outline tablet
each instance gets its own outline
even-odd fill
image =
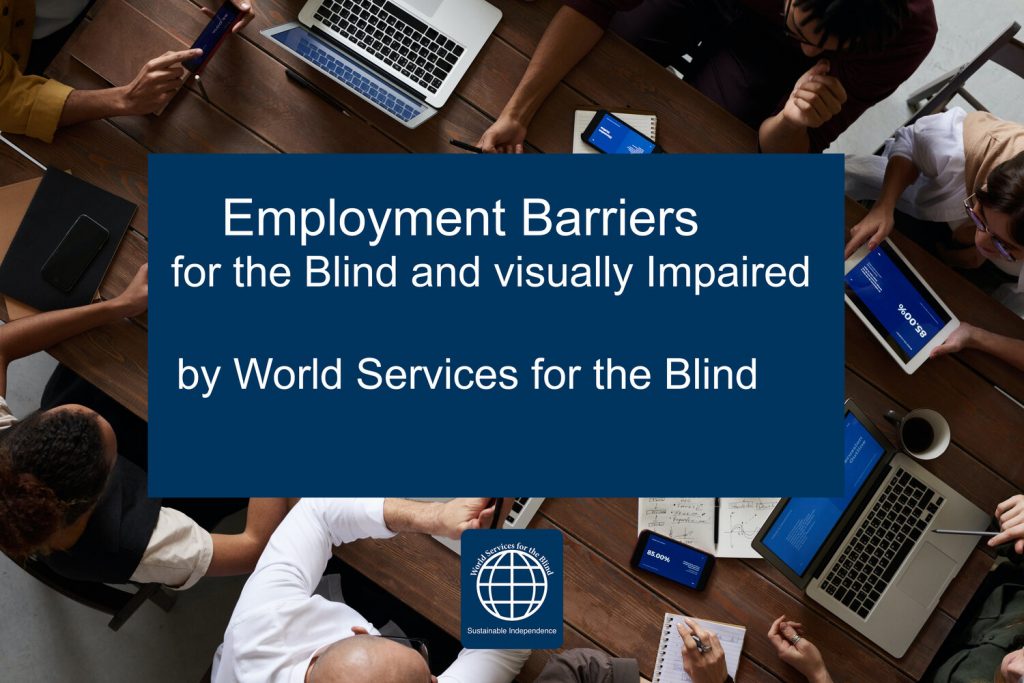
[[[890,240],[886,239],[880,246],[870,251],[865,245],[845,262],[845,301],[905,372],[912,374],[924,363],[933,348],[943,343],[960,324],[958,320]]]

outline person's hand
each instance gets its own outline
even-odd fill
[[[867,241],[869,251],[875,249],[894,229],[895,219],[892,211],[877,204],[867,213],[867,215],[852,228],[850,238],[845,249],[844,258],[848,258]]]
[[[828,75],[830,65],[828,60],[822,59],[799,78],[783,109],[783,117],[792,124],[808,128],[819,128],[841,111],[843,105],[847,100],[847,94],[841,82],[833,76]]]
[[[978,329],[972,325],[962,322],[960,324],[943,343],[935,347],[930,353],[930,358],[935,358],[940,356],[958,352],[969,347]]]
[[[460,538],[462,532],[468,529],[484,529],[488,528],[495,513],[495,505],[488,506],[490,498],[456,498],[442,504],[439,508],[437,524],[437,533],[456,540]]]
[[[475,144],[486,153],[523,153],[523,143],[526,137],[527,129],[525,125],[508,115],[502,114],[484,133]]]
[[[117,89],[121,102],[119,113],[123,115],[147,115],[161,110],[174,96],[181,86],[187,72],[181,64],[185,61],[202,55],[202,50],[196,49],[176,52],[168,52],[146,63],[131,84]]]
[[[687,674],[694,683],[724,683],[728,678],[728,672],[725,659],[724,651],[717,636],[707,631],[689,618],[685,618],[683,624],[678,624],[677,629],[683,641],[683,649],[682,653],[684,669]],[[703,653],[698,650],[694,635],[700,639],[705,649],[711,649]]]
[[[1001,662],[999,673],[1001,677],[995,679],[1000,683],[1018,683],[1024,680],[1024,651],[1018,648],[1006,655]]]
[[[141,314],[147,310],[148,306],[148,264],[143,264],[125,290],[114,299],[121,305],[123,317],[133,317]]]
[[[817,647],[802,636],[802,624],[790,621],[783,615],[774,621],[768,633],[769,640],[775,648],[780,660],[797,670],[813,683],[830,683],[830,678],[822,656]]]
[[[996,508],[995,515],[999,523],[1001,533],[989,539],[988,546],[993,547],[1015,540],[1014,549],[1018,554],[1024,554],[1024,495],[1018,494],[1000,503]]]
[[[232,4],[239,9],[241,13],[237,22],[232,29],[232,33],[237,33],[240,31],[255,18],[256,14],[254,9],[251,3],[244,0],[231,0]],[[215,12],[205,7],[201,10],[207,17],[212,18],[215,16]]]

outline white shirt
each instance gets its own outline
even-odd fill
[[[71,24],[88,6],[90,0],[36,0],[36,15],[33,35],[33,39],[38,39],[46,37]]]
[[[193,520],[177,510],[161,507],[157,522],[140,563],[129,579],[139,583],[158,583],[172,589],[183,590],[190,588],[206,574],[212,560],[213,544],[211,535]],[[0,432],[12,427],[18,422],[4,398],[0,396]]]
[[[849,155],[846,159],[846,194],[854,200],[875,200],[880,196],[886,167],[891,157],[902,157],[911,161],[921,173],[916,181],[904,191],[897,203],[897,210],[921,220],[948,223],[952,229],[968,221],[963,202],[967,197],[965,174],[965,155],[963,135],[963,122],[968,113],[957,107],[944,112],[921,118],[911,126],[902,127],[886,143],[882,156]],[[1018,277],[1017,291],[1024,291],[1024,264],[1008,262],[1000,257],[988,259],[1004,272]]]
[[[254,572],[245,585],[227,628],[223,644],[216,653],[212,671],[212,683],[302,683],[312,658],[324,647],[352,635],[351,627],[358,626],[377,636],[377,630],[350,606],[313,595],[331,556],[332,547],[364,538],[389,538],[394,535],[385,525],[382,499],[313,499],[305,498],[292,509],[274,533]],[[456,661],[439,678],[439,683],[511,683],[531,652],[522,650],[463,650]]]

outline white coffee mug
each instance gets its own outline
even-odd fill
[[[932,409],[915,409],[901,416],[891,409],[884,417],[896,426],[902,451],[920,460],[930,460],[940,457],[947,449],[951,441],[951,432],[949,424],[942,415]]]

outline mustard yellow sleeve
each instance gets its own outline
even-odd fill
[[[73,90],[69,87],[56,81],[34,76],[26,76],[21,73],[14,59],[7,52],[0,52],[0,131],[18,134],[24,134],[47,142],[51,142],[60,120],[66,100]]]

